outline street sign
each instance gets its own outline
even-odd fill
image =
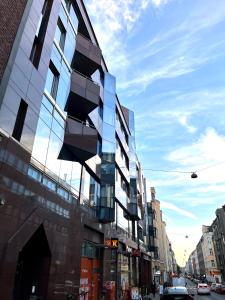
[[[119,243],[119,242],[118,238],[113,238],[105,240],[104,244],[109,247],[113,248],[118,249]]]

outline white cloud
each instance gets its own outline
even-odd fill
[[[152,3],[158,7],[161,5],[165,4],[169,1],[167,0],[152,0]]]
[[[184,146],[173,151],[168,155],[167,159],[174,162],[178,163],[181,167],[188,167],[193,169],[197,171],[201,169],[224,161],[225,145],[225,137],[219,134],[212,128],[207,128],[204,134],[202,134],[198,140],[194,143],[190,145]],[[201,174],[207,173],[207,175],[212,172],[221,167],[221,165],[219,165],[214,168],[210,168]],[[225,180],[225,173],[222,179]]]
[[[160,201],[161,205],[161,208],[168,209],[173,211],[179,214],[192,219],[197,219],[197,218],[193,213],[186,210],[180,208],[175,205],[175,204],[163,201]]]
[[[87,9],[91,17],[98,38],[109,68],[118,79],[118,86],[121,96],[125,95],[128,97],[139,94],[155,81],[164,78],[174,78],[194,71],[210,60],[215,56],[215,48],[220,48],[221,44],[224,44],[224,40],[215,41],[207,44],[201,45],[199,38],[199,33],[215,26],[224,20],[225,16],[225,6],[223,1],[219,1],[216,10],[213,4],[208,1],[202,5],[194,5],[192,10],[180,24],[179,23],[166,31],[160,32],[157,35],[149,37],[146,34],[145,42],[136,44],[134,47],[128,47],[128,41],[132,34],[139,35],[144,30],[141,26],[141,17],[143,13],[151,5],[157,9],[171,1],[165,0],[142,0],[138,1],[134,0],[100,0],[96,1],[92,0],[86,0]],[[150,64],[150,58],[154,59],[155,64]],[[144,65],[140,70],[139,67],[141,63]],[[186,127],[190,131],[195,129]],[[212,9],[214,13],[211,13]]]
[[[115,73],[117,69],[125,68],[129,63],[125,44],[125,40],[127,35],[132,29],[135,24],[140,17],[143,11],[147,9],[148,5],[150,4],[150,0],[142,0],[138,1],[134,0],[97,0],[99,1],[91,0],[86,0],[86,4],[88,12],[93,22],[95,31],[100,44],[100,46],[106,59],[107,64]]]

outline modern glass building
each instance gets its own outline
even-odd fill
[[[83,299],[87,300],[112,299],[127,299],[128,291],[131,287],[149,288],[151,281],[151,258],[149,249],[145,244],[145,193],[143,175],[136,155],[134,117],[134,113],[121,105],[116,93],[116,79],[108,70],[82,0],[48,0],[14,1],[3,0],[4,18],[0,20],[0,34],[5,37],[5,43],[0,50],[0,180],[0,255],[1,259],[0,272],[0,299],[22,300],[27,299]]]

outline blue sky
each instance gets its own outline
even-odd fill
[[[144,171],[149,186],[155,186],[157,194],[157,199],[161,201],[164,219],[167,224],[167,232],[172,244],[179,264],[183,264],[185,260],[196,245],[200,238],[202,225],[210,225],[215,217],[215,208],[223,206],[225,197],[225,163],[221,164],[225,159],[225,37],[224,33],[225,23],[225,0],[219,0],[106,0],[85,0],[86,6],[108,67],[110,72],[117,77],[117,93],[121,102],[135,112],[136,120],[136,139],[137,151],[143,168],[185,171],[193,171],[218,164],[206,170],[198,173],[198,179],[191,179],[190,174],[155,172],[148,170]]]

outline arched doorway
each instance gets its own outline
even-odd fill
[[[47,291],[49,272],[51,258],[51,254],[43,225],[41,225],[36,231],[23,248],[19,253],[16,271],[14,288],[13,297],[14,300],[43,300],[47,299]]]

